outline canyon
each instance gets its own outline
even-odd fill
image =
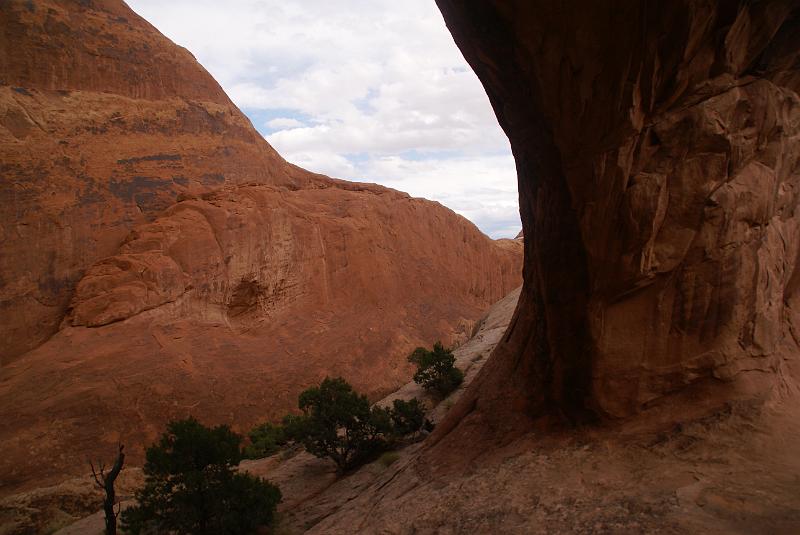
[[[794,533],[800,529],[800,469],[794,453],[799,446],[797,301],[800,150],[800,8],[796,1],[737,2],[586,2],[436,0],[455,41],[483,83],[499,121],[510,140],[517,167],[525,251],[522,288],[517,309],[486,363],[425,442],[384,471],[369,466],[353,479],[300,505],[296,514],[313,520],[297,529],[313,533],[492,533]]]
[[[44,14],[23,1],[3,6],[4,44],[22,42],[34,49],[31,58],[68,43],[76,52],[57,57],[71,67],[37,72],[27,58],[3,57],[3,173],[19,173],[18,181],[4,180],[3,332],[9,340],[1,385],[4,490],[19,490],[73,470],[78,451],[152,438],[167,418],[198,412],[213,421],[248,422],[289,401],[333,366],[374,398],[407,395],[403,351],[439,335],[449,343],[466,342],[459,363],[468,370],[468,385],[434,409],[438,425],[427,439],[400,452],[398,462],[383,468],[373,463],[341,479],[308,456],[247,465],[248,470],[284,483],[288,533],[607,532],[791,533],[800,530],[798,281],[800,281],[800,6],[794,1],[436,1],[459,49],[482,81],[517,163],[524,240],[490,241],[469,223],[435,204],[376,186],[329,180],[286,163],[263,141],[191,57],[115,1],[86,3],[80,18],[58,1]],[[83,47],[112,40],[127,56],[97,51],[109,83],[95,73],[75,74],[84,60]],[[519,249],[524,248],[521,290],[476,324],[480,311],[518,286]],[[73,123],[87,124],[65,147],[56,147]],[[109,209],[69,195],[107,197]],[[137,101],[129,116],[109,103]],[[107,139],[119,148],[141,148],[107,156]],[[306,482],[323,482],[319,492],[303,494]],[[151,56],[181,67],[148,66]],[[68,41],[82,27],[88,35],[77,44]]]
[[[341,375],[375,399],[406,383],[412,370],[404,358],[415,346],[465,341],[482,310],[520,284],[522,244],[514,240],[491,240],[465,219],[439,204],[375,185],[347,182],[309,172],[282,160],[189,52],[175,45],[120,1],[52,2],[4,2],[0,8],[0,160],[2,164],[0,287],[0,336],[3,340],[0,391],[0,495],[53,484],[86,471],[86,458],[101,456],[120,441],[127,445],[131,466],[142,462],[143,447],[159,435],[167,421],[192,414],[209,423],[230,423],[242,432],[257,422],[280,417],[295,406],[298,392],[329,374]]]

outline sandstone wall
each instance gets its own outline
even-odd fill
[[[171,206],[153,221],[136,227],[115,255],[96,262],[79,282],[60,331],[45,343],[4,368],[0,392],[0,434],[5,454],[0,462],[1,493],[82,473],[85,454],[99,455],[121,441],[128,446],[132,466],[139,464],[143,447],[158,437],[168,420],[193,415],[205,422],[229,423],[242,432],[265,420],[278,419],[296,407],[298,393],[327,376],[341,376],[375,399],[406,383],[413,371],[404,358],[415,347],[441,339],[447,344],[466,340],[488,302],[495,301],[520,282],[521,244],[511,240],[494,244],[470,223],[437,204],[373,185],[350,185],[346,190],[332,183],[329,187],[291,191],[271,186],[233,186]]]
[[[305,184],[315,179],[286,164],[264,140],[189,52],[173,44],[121,2],[13,1],[0,4],[0,240],[4,244],[0,262],[0,329],[0,362],[7,362],[44,341],[57,330],[78,278],[95,261],[113,253],[134,225],[153,218],[183,194],[198,194],[231,183]]]
[[[299,392],[328,375],[344,376],[358,389],[376,398],[406,383],[412,372],[404,357],[417,345],[465,340],[484,309],[519,285],[522,244],[513,240],[492,241],[465,219],[441,205],[378,186],[345,182],[317,175],[285,162],[262,138],[194,58],[117,1],[15,1],[0,2],[0,330],[2,365],[0,387],[0,495],[85,473],[87,456],[100,457],[125,442],[131,466],[141,463],[144,446],[156,438],[170,419],[193,415],[208,423],[228,423],[241,431],[295,408]]]
[[[499,410],[528,418],[548,414],[573,420],[632,415],[678,394],[697,407],[714,407],[727,400],[761,395],[785,380],[786,367],[796,360],[798,255],[800,248],[798,193],[800,182],[800,8],[796,2],[638,2],[469,2],[437,0],[456,42],[484,84],[502,126],[510,138],[518,170],[525,244],[524,290],[515,320],[461,415]]]

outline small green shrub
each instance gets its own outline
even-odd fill
[[[326,378],[319,386],[306,389],[299,397],[299,407],[303,412],[302,416],[291,415],[283,419],[287,437],[303,444],[307,451],[320,458],[329,458],[335,462],[341,473],[364,462],[388,446],[386,438],[391,432],[392,425],[389,411],[379,407],[371,408],[368,399],[354,391],[350,385],[341,378]]]
[[[418,367],[413,380],[428,390],[434,392],[443,398],[457,388],[463,381],[463,372],[454,365],[455,358],[450,349],[446,349],[440,342],[436,342],[431,351],[421,347],[416,348],[407,359]]]
[[[366,396],[359,394],[342,378],[326,378],[320,385],[306,390],[299,395],[298,406],[304,413],[300,415],[287,415],[283,420],[281,440],[299,443],[309,452],[318,457],[332,459],[341,473],[372,459],[379,453],[389,448],[399,439],[417,433],[422,429],[429,431],[433,429],[433,424],[425,418],[425,408],[416,398],[408,401],[395,400],[391,408],[371,407]]]
[[[287,437],[283,426],[270,423],[264,423],[252,429],[248,434],[251,443],[244,448],[243,455],[245,459],[260,459],[277,453],[279,449],[287,443]]]
[[[397,437],[401,437],[415,433],[421,430],[426,423],[424,407],[414,398],[409,401],[399,400],[401,399],[394,400],[393,405],[389,412],[392,422],[393,434]]]
[[[147,449],[144,468],[145,486],[136,493],[137,504],[122,512],[123,528],[130,534],[165,533],[202,535],[251,533],[260,527],[271,524],[281,497],[279,489],[267,481],[235,470],[241,459],[241,436],[231,431],[228,426],[206,427],[193,418],[171,422],[159,441]]]

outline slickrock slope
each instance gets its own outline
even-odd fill
[[[326,534],[373,533],[397,534],[462,533],[707,533],[711,534],[796,533],[800,528],[800,459],[796,454],[800,436],[796,388],[789,403],[777,398],[766,405],[732,403],[714,415],[657,432],[645,431],[629,425],[530,435],[477,452],[467,444],[451,449],[451,459],[459,459],[455,466],[425,452],[426,441],[399,450],[397,460],[387,467],[379,460],[343,477],[337,477],[333,463],[302,453],[283,452],[266,459],[242,462],[243,469],[276,482],[284,492],[278,532],[287,534],[314,533]],[[510,323],[519,293],[518,289],[491,307],[475,330],[474,336],[455,351],[457,365],[466,372],[464,386],[434,408],[430,416],[439,423],[455,400],[468,389]],[[88,535],[103,532],[102,511],[76,523],[58,533]],[[381,402],[387,403],[396,398],[425,397],[418,385],[411,382]],[[26,495],[24,499],[36,507],[37,501]]]
[[[425,443],[406,448],[388,468],[378,461],[336,481],[328,464],[296,457],[280,463],[278,457],[262,472],[248,465],[248,469],[274,479],[287,488],[287,501],[282,534],[457,534],[496,533],[511,534],[592,533],[709,534],[716,535],[791,534],[800,532],[800,460],[796,454],[800,438],[800,421],[796,394],[789,402],[759,408],[735,403],[719,413],[656,433],[631,434],[624,427],[532,435],[477,452],[466,443],[450,452],[461,459],[456,470],[424,452]],[[93,525],[102,526],[97,517]]]
[[[240,430],[293,408],[299,391],[327,375],[341,375],[376,398],[407,381],[411,370],[404,357],[415,345],[465,340],[482,310],[520,284],[521,244],[513,240],[491,241],[469,222],[440,205],[377,186],[344,182],[309,173],[280,159],[188,52],[172,44],[121,2],[4,1],[0,7],[0,156],[2,167],[0,290],[4,366],[0,371],[0,495],[85,473],[85,458],[111,452],[119,440],[129,446],[131,466],[141,461],[142,447],[161,433],[167,420],[192,414],[209,423],[229,422]]]
[[[798,360],[798,295],[800,240],[800,5],[794,0],[703,2],[685,0],[652,3],[628,0],[613,4],[580,0],[472,2],[437,0],[454,39],[484,84],[499,121],[509,137],[517,165],[525,246],[524,285],[518,311],[504,340],[439,437],[462,421],[450,444],[475,443],[476,429],[490,429],[497,418],[508,424],[503,433],[530,429],[533,422],[580,421],[626,417],[651,409],[676,420],[712,410],[731,400],[760,398],[793,383]]]
[[[288,450],[268,458],[243,461],[239,467],[253,474],[267,478],[279,486],[282,492],[280,533],[294,533],[316,524],[322,518],[336,512],[362,489],[385,477],[387,470],[379,463],[374,463],[340,480],[331,461],[319,459],[305,452]],[[452,404],[473,380],[504,333],[513,314],[520,292],[518,287],[488,309],[476,325],[467,341],[454,350],[457,365],[465,374],[464,383],[443,402],[429,395],[416,383],[410,382],[380,401],[380,405],[391,405],[393,400],[419,398],[431,409],[426,416],[437,424]],[[94,511],[100,508],[96,492],[86,489],[88,481],[82,487],[75,480],[51,489],[44,489],[35,493],[27,493],[0,501],[0,519],[5,506],[27,521],[25,515],[34,516],[40,524],[68,521],[65,517],[70,513],[74,518],[77,508],[55,514],[41,504],[64,501],[63,495],[74,496],[73,500],[85,504],[84,511]],[[62,535],[99,535],[104,529],[102,510],[68,526],[57,534]],[[418,450],[419,444],[403,449],[401,455],[406,458]],[[141,479],[139,471],[127,474],[129,481]],[[123,494],[124,508],[129,502],[130,494]]]

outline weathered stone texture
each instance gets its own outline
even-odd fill
[[[761,394],[782,380],[785,359],[796,359],[797,281],[800,168],[800,6],[793,1],[743,2],[684,1],[666,2],[470,2],[438,0],[441,9],[459,47],[484,84],[501,125],[510,138],[518,170],[525,244],[525,285],[516,319],[462,414],[480,407],[536,417],[549,413],[573,419],[632,415],[676,393],[694,392],[709,403]]]

